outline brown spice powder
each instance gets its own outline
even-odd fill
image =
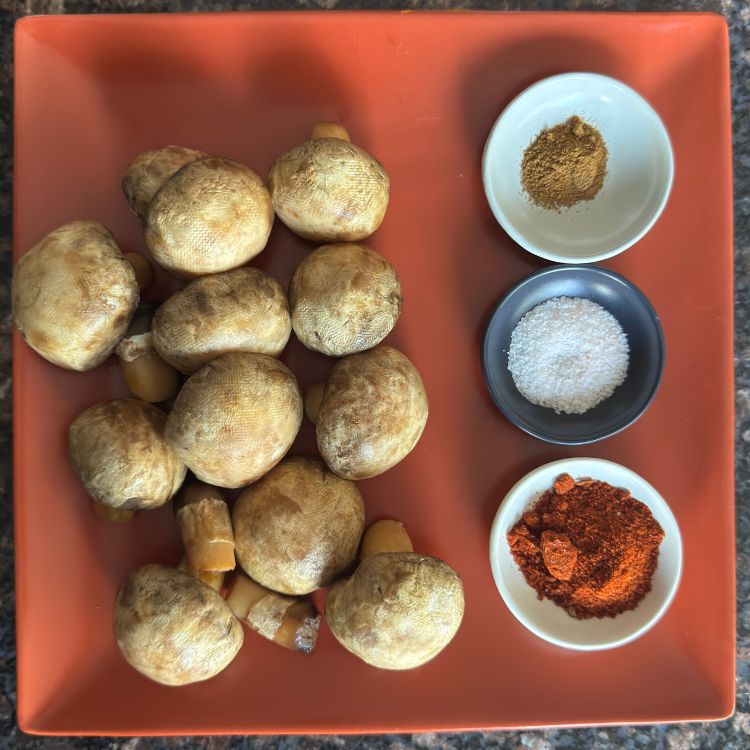
[[[527,148],[524,153],[521,169],[522,186],[532,202],[544,208],[559,210],[594,198],[602,188],[606,174],[608,151],[600,132],[577,116],[573,116],[563,123],[542,131]]]
[[[562,475],[523,516],[507,535],[511,553],[530,586],[536,590],[540,598],[549,598],[578,619],[613,616],[636,607],[651,588],[651,578],[656,568],[659,546],[664,536],[664,532],[646,505],[632,497],[629,492],[595,480],[574,481],[569,475]]]

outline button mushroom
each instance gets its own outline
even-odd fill
[[[232,516],[238,562],[248,575],[260,584],[285,594],[302,595],[326,585],[354,560],[364,526],[364,505],[360,494],[354,483],[335,476],[319,461],[296,457],[285,460],[256,483],[244,490],[235,503]]]
[[[401,312],[402,300],[400,284],[394,267],[379,254],[364,246],[350,243],[324,245],[305,258],[297,268],[290,282],[289,293],[293,329],[300,341],[307,347],[331,356],[343,356],[370,349],[382,341],[393,328]]]
[[[139,154],[135,157],[128,167],[122,179],[122,189],[132,211],[145,223],[148,208],[154,196],[165,182],[170,178],[184,165],[206,156],[203,152],[188,148],[176,146],[168,146]]]
[[[184,373],[192,373],[214,358],[227,352],[244,351],[279,356],[286,345],[291,332],[291,325],[287,298],[280,284],[274,279],[258,269],[247,267],[193,280],[167,300],[156,312],[153,327],[154,344],[162,357]]]
[[[67,369],[83,371],[92,369],[109,357],[126,331],[139,302],[139,291],[134,270],[123,256],[109,231],[102,225],[93,221],[74,221],[55,230],[24,254],[14,269],[12,285],[12,307],[14,323],[29,346],[48,361]]]
[[[345,648],[369,664],[383,669],[402,670],[418,667],[433,658],[448,645],[458,630],[464,613],[464,597],[461,579],[453,569],[441,560],[409,551],[378,551],[377,538],[370,540],[368,554],[350,578],[334,583],[326,595],[325,617],[334,636]],[[402,544],[410,550],[411,544],[405,533],[400,535]],[[395,540],[389,533],[377,536],[387,541]]]
[[[235,657],[243,642],[243,628],[227,604],[215,590],[192,576],[178,570],[158,565],[147,565],[132,573],[118,591],[114,606],[113,627],[118,648],[131,666],[150,679],[166,685],[183,685],[209,679],[223,670]]]
[[[178,490],[186,475],[186,467],[166,441],[164,435],[166,415],[156,407],[135,399],[116,399],[91,406],[76,417],[68,429],[68,452],[73,467],[89,494],[98,502],[122,510],[135,510],[156,508],[168,502]]]
[[[320,454],[330,469],[340,476],[349,479],[363,479],[381,474],[402,460],[414,447],[422,434],[428,415],[428,402],[419,373],[408,358],[392,347],[382,346],[344,358],[335,365],[325,385],[316,420],[316,436]]]
[[[266,355],[251,353],[230,353],[218,357],[189,378],[178,395],[167,421],[166,438],[180,457],[200,480],[216,486],[234,488],[246,485],[258,479],[275,465],[286,453],[297,435],[302,420],[302,400],[295,376],[283,363]]]
[[[243,265],[265,248],[272,226],[274,214],[269,193],[261,179],[250,169],[227,159],[216,157],[206,157],[187,164],[166,181],[149,204],[145,225],[145,240],[155,262],[175,276],[187,278],[225,271]]]
[[[268,178],[268,184],[275,210],[282,222],[298,235],[314,241],[358,241],[371,235],[382,223],[387,207],[390,181],[382,165],[366,152],[350,143],[348,133],[340,125],[322,124],[314,129],[312,139],[282,155],[271,168]]]

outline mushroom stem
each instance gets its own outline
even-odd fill
[[[413,545],[403,524],[399,521],[386,519],[375,522],[367,529],[363,537],[359,559],[364,560],[375,555],[386,552],[413,552]]]
[[[129,389],[134,396],[150,403],[156,403],[168,400],[175,396],[179,390],[180,384],[179,373],[161,358],[155,350],[148,351],[132,360],[128,360],[120,357],[120,366],[123,377]],[[143,334],[150,338],[151,334]]]
[[[321,617],[310,602],[279,594],[260,585],[238,570],[230,584],[226,601],[237,617],[261,635],[288,649],[308,653],[313,650],[317,637]]]
[[[200,481],[190,481],[183,486],[175,499],[175,513],[188,504],[196,503],[204,499],[211,499],[224,500],[224,496],[221,490],[216,487]]]
[[[218,592],[222,588],[225,576],[225,571],[208,571],[198,570],[192,567],[186,555],[184,555],[178,565],[177,569],[190,575],[202,581]]]
[[[310,653],[314,648],[318,633],[321,617],[310,601],[299,600],[290,605],[284,614],[280,625],[274,637],[274,642],[288,649],[306,653]]]
[[[320,406],[323,396],[325,384],[320,382],[310,384],[305,394],[304,401],[304,406],[305,414],[312,423],[316,425]]]
[[[115,351],[118,357],[123,377],[132,394],[141,400],[151,403],[165,401],[174,397],[180,389],[180,375],[177,370],[162,359],[155,349],[151,329],[151,324],[155,308],[155,303],[144,303],[138,309],[124,338],[117,347]]]
[[[148,288],[152,283],[154,273],[152,264],[143,256],[134,252],[124,253],[124,257],[133,268],[140,291],[142,292]]]
[[[233,570],[235,566],[234,538],[228,506],[223,499],[209,496],[186,504],[177,511],[177,518],[186,554],[191,567],[199,571],[222,571]]]
[[[94,512],[98,517],[104,520],[115,523],[120,523],[130,521],[135,517],[135,510],[125,509],[120,509],[108,506],[93,499],[92,504]]]
[[[312,131],[311,140],[317,140],[325,138],[333,138],[350,142],[351,140],[348,131],[342,126],[336,123],[330,122],[321,122],[315,124]]]

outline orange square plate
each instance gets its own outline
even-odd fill
[[[16,27],[15,258],[50,230],[75,218],[93,218],[108,224],[123,247],[143,249],[141,230],[120,192],[119,177],[135,153],[171,142],[229,156],[265,174],[277,154],[305,139],[316,119],[337,120],[386,165],[393,182],[387,220],[370,243],[397,265],[406,307],[389,341],[407,352],[423,374],[431,404],[431,417],[417,450],[391,472],[361,484],[370,519],[387,514],[405,520],[418,549],[450,561],[465,581],[467,615],[455,641],[434,662],[408,673],[371,669],[338,646],[325,626],[313,656],[298,656],[249,633],[240,655],[224,673],[209,682],[175,690],[149,682],[123,663],[112,640],[110,618],[114,592],[129,570],[147,562],[176,563],[180,548],[169,508],[142,514],[132,523],[113,527],[96,519],[66,460],[66,427],[83,407],[126,392],[115,363],[82,375],[54,368],[15,339],[14,373],[19,722],[25,731],[56,734],[355,733],[716,719],[732,712],[734,695],[734,611],[731,172],[727,33],[722,19],[710,15],[270,13],[219,15],[50,17],[26,19]],[[669,353],[659,396],[640,422],[616,437],[581,450],[547,445],[521,433],[497,413],[481,381],[479,347],[486,318],[497,298],[514,282],[543,264],[510,242],[492,218],[480,185],[480,159],[485,138],[498,114],[514,95],[543,76],[573,70],[597,71],[625,81],[650,100],[667,124],[676,152],[676,182],[666,213],[643,241],[607,265],[628,276],[649,296],[662,317]],[[548,460],[581,454],[612,459],[641,473],[661,491],[675,512],[685,543],[684,579],[664,621],[637,642],[610,652],[581,654],[553,647],[528,633],[505,608],[495,589],[488,562],[488,533],[498,503],[520,475]],[[258,263],[284,282],[311,246],[278,225]],[[284,356],[304,385],[322,377],[331,363],[293,342]],[[312,451],[312,428],[306,424],[295,450]]]

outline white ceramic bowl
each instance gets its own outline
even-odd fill
[[[600,261],[620,253],[641,239],[655,223],[667,202],[673,181],[674,165],[673,154],[667,131],[654,109],[635,90],[614,79],[593,73],[569,73],[545,79],[525,90],[508,105],[497,120],[486,143],[482,165],[484,187],[488,202],[498,222],[515,241],[531,253],[555,262],[584,263]],[[542,130],[563,122],[573,115],[578,115],[601,132],[608,149],[607,175],[602,189],[594,199],[558,212],[535,206],[521,188],[521,164],[524,151]]]
[[[600,459],[575,458],[556,461],[542,466],[523,477],[508,493],[498,509],[492,528],[490,542],[490,558],[493,575],[500,594],[511,612],[522,624],[537,636],[556,645],[571,649],[591,651],[613,648],[633,641],[655,625],[671,604],[679,584],[682,567],[682,542],[676,521],[667,503],[651,485],[632,471],[618,464]],[[636,608],[611,618],[576,619],[548,599],[539,600],[536,591],[529,586],[511,555],[506,536],[531,503],[552,486],[553,481],[562,473],[569,473],[575,478],[591,477],[630,490],[633,497],[647,505],[666,534],[660,546],[657,567],[652,579],[652,588]]]

